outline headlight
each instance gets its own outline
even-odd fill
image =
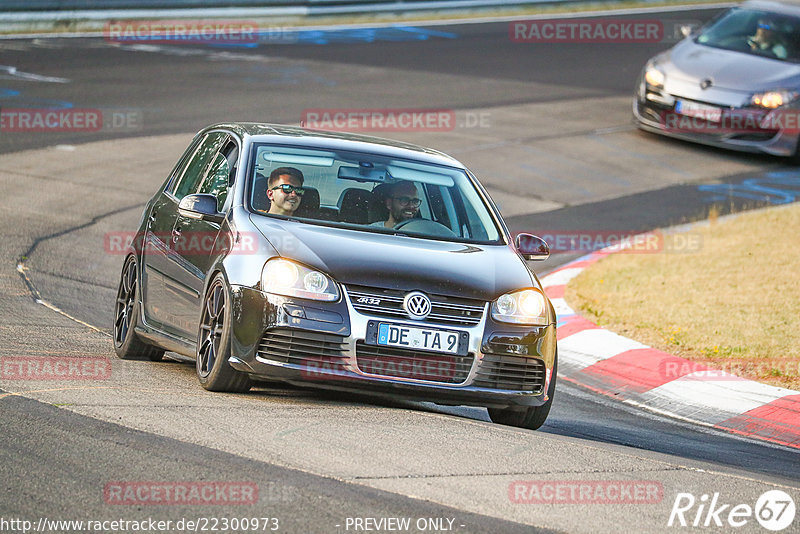
[[[281,295],[324,301],[336,301],[339,297],[338,289],[335,283],[325,274],[285,259],[273,259],[266,262],[261,277],[263,291]]]
[[[665,80],[665,76],[663,72],[662,72],[652,65],[648,65],[646,69],[644,78],[648,85],[657,88],[663,88]]]
[[[547,306],[545,296],[539,291],[532,288],[505,294],[492,302],[492,317],[497,321],[510,323],[545,326],[548,324],[547,317]]]
[[[799,94],[796,92],[784,90],[777,91],[770,91],[754,94],[751,98],[751,104],[768,109],[774,109],[789,103],[798,98]]]

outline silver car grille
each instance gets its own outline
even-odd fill
[[[403,299],[408,292],[360,286],[346,286],[353,308],[364,315],[408,319],[408,316],[403,308]],[[483,301],[430,294],[432,309],[426,320],[437,323],[464,326],[474,326],[480,323],[485,309],[485,303]]]

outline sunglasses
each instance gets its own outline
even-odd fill
[[[306,190],[302,187],[299,187],[288,184],[281,184],[270,189],[273,190],[281,189],[284,194],[288,195],[294,192],[299,196],[302,196]]]
[[[421,203],[421,198],[413,198],[402,196],[404,197],[393,197],[393,199],[397,201],[402,205],[409,205],[413,207],[419,207]]]

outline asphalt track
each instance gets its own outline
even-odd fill
[[[170,361],[158,364],[115,361],[108,337],[112,302],[122,257],[103,250],[103,235],[135,228],[142,206],[174,163],[193,132],[210,122],[245,119],[297,124],[308,108],[435,108],[455,110],[458,126],[449,132],[381,132],[385,136],[431,145],[462,159],[483,180],[515,231],[640,230],[704,218],[712,206],[720,212],[792,201],[800,189],[794,170],[771,158],[732,154],[640,134],[630,124],[629,96],[640,67],[649,56],[670,44],[522,44],[509,42],[507,22],[392,30],[321,32],[286,44],[262,43],[257,47],[119,46],[96,39],[0,40],[0,64],[17,68],[0,72],[0,104],[4,109],[52,107],[102,109],[105,117],[125,117],[97,132],[1,132],[0,173],[5,194],[0,202],[5,219],[0,282],[1,356],[113,358],[109,380],[69,383],[0,381],[2,483],[1,518],[68,519],[277,516],[283,532],[346,532],[347,517],[452,518],[457,532],[528,532],[531,526],[573,532],[664,531],[677,493],[720,494],[725,503],[753,503],[764,490],[781,488],[800,502],[800,457],[796,451],[743,439],[631,409],[562,381],[548,424],[536,433],[491,425],[484,410],[396,402],[294,389],[258,389],[246,395],[208,394],[195,383],[192,365]],[[258,504],[251,506],[113,506],[102,501],[105,484],[115,481],[252,481],[261,489]],[[515,504],[508,496],[509,485],[518,480],[651,480],[664,485],[663,500],[649,504]],[[710,11],[630,16],[663,19],[666,26],[708,18]],[[580,253],[557,254],[542,267],[544,271]],[[32,293],[63,311],[58,313],[32,301]],[[737,532],[762,531],[754,520]]]

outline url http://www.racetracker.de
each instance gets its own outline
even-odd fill
[[[8,532],[28,534],[34,532],[40,533],[75,532],[223,532],[240,531],[259,532],[280,531],[280,519],[273,517],[200,517],[184,518],[174,520],[146,518],[137,520],[120,519],[106,520],[67,520],[42,517],[35,521],[25,519],[0,517],[0,532]]]

